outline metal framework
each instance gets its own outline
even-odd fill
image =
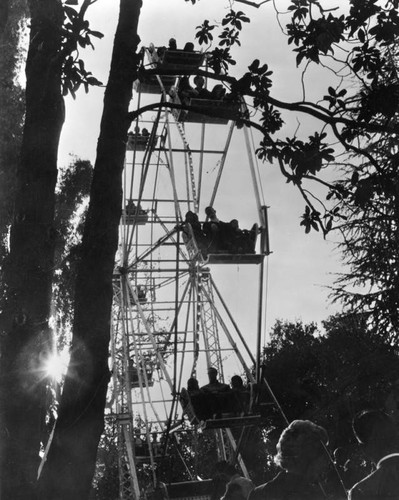
[[[120,227],[120,244],[114,279],[114,302],[112,322],[112,381],[109,399],[109,415],[116,419],[118,432],[120,500],[142,498],[146,494],[140,479],[142,464],[148,464],[153,485],[157,484],[157,462],[165,456],[169,433],[180,425],[191,426],[179,403],[179,393],[189,377],[205,373],[207,367],[215,366],[222,381],[226,378],[226,367],[234,358],[250,381],[255,381],[252,368],[256,361],[231,311],[212,277],[212,264],[229,264],[233,270],[243,263],[259,269],[258,287],[252,287],[253,301],[261,307],[258,313],[258,328],[263,298],[263,267],[268,248],[266,208],[261,199],[258,176],[249,131],[244,128],[245,143],[248,155],[248,179],[253,191],[255,220],[263,230],[254,255],[204,255],[195,239],[191,226],[184,223],[185,213],[190,210],[200,216],[206,206],[214,205],[224,178],[237,174],[237,166],[229,165],[228,152],[232,142],[235,122],[225,117],[221,120],[199,113],[190,117],[169,111],[165,108],[139,118],[128,138],[124,176],[124,203]],[[167,90],[178,82],[179,70],[178,57],[173,54],[159,65],[160,74],[143,77],[135,85],[137,107],[142,106],[146,98],[168,100]],[[229,428],[213,429],[219,446],[221,458],[229,458],[236,454],[244,474],[248,474]],[[151,53],[147,50],[148,67],[155,68]],[[193,72],[204,59],[197,56]],[[167,76],[161,74],[165,68],[169,69]],[[187,60],[182,66],[187,72]]]

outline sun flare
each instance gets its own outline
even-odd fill
[[[68,363],[67,356],[62,354],[54,354],[46,360],[45,366],[46,374],[51,377],[59,381],[62,379],[66,372]]]

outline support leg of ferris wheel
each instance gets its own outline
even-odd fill
[[[230,428],[226,428],[224,429],[223,429],[225,433],[233,453],[237,454],[237,460],[243,473],[246,478],[250,478],[248,471],[242,458],[240,453],[237,453],[237,446],[236,441],[234,437]]]
[[[225,461],[232,464],[237,461],[243,474],[245,478],[250,478],[249,474],[241,455],[238,450],[237,443],[230,428],[220,428],[214,430],[217,444],[218,457],[220,461]]]
[[[138,480],[133,451],[132,432],[132,424],[129,418],[119,422],[123,439],[123,441],[120,445],[120,449],[122,453],[119,453],[119,459],[125,462],[121,463],[119,468],[120,478],[119,476],[120,484],[120,500],[139,500],[140,496],[139,482]]]
[[[129,327],[131,331],[136,360],[140,360],[142,357],[134,337],[134,321],[132,307],[129,307],[131,294],[134,302],[140,307],[137,294],[125,275],[120,277],[120,285],[119,304],[123,313],[121,317],[121,337],[123,352],[123,356],[121,362],[124,368],[119,371],[121,379],[120,382],[119,399],[117,407],[118,411],[118,420],[119,478],[120,500],[139,500],[140,496],[140,491],[137,473],[134,447],[132,438],[133,426],[133,422],[131,392],[131,384],[128,366],[129,355],[128,336]],[[142,400],[145,401],[144,388],[148,388],[148,381],[144,370],[138,370],[139,384]],[[154,485],[156,481],[153,452],[149,442],[148,446],[152,468]],[[145,380],[142,379],[141,371],[144,373]],[[147,432],[147,441],[149,441],[149,437]]]
[[[121,330],[122,352],[122,361],[123,369],[119,371],[121,379],[115,382],[120,385],[119,396],[117,404],[117,414],[119,461],[119,494],[121,500],[139,499],[140,494],[139,485],[134,457],[132,438],[132,432],[133,422],[131,409],[132,405],[130,387],[130,376],[128,368],[129,348],[127,341],[127,331],[129,319],[125,313],[121,318],[120,324]],[[121,276],[119,282],[120,286],[119,291],[121,292],[118,297],[121,305],[123,300],[127,301],[123,290],[124,284]],[[121,309],[126,311],[126,307]]]

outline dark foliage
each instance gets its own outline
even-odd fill
[[[55,270],[53,283],[55,312],[57,324],[57,340],[60,348],[69,343],[74,309],[74,299],[75,281],[80,252],[80,246],[87,209],[88,200],[92,178],[93,168],[89,161],[76,159],[60,175],[56,197],[55,218],[55,226],[57,230],[55,261]]]
[[[345,447],[354,440],[351,428],[352,417],[359,411],[366,408],[384,408],[387,399],[398,378],[399,358],[395,349],[381,337],[367,329],[365,317],[358,315],[336,315],[323,322],[325,333],[321,334],[315,324],[291,323],[278,321],[272,330],[270,345],[264,349],[264,374],[288,420],[299,419],[308,419],[325,427],[329,433],[331,450],[341,446]],[[268,420],[268,426],[278,430],[270,435],[276,437],[285,425],[284,418],[275,410]]]

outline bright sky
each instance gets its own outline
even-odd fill
[[[271,327],[277,319],[313,321],[320,322],[337,309],[329,303],[327,286],[333,282],[332,273],[339,271],[339,255],[334,249],[334,242],[323,240],[319,233],[306,235],[298,223],[305,204],[292,186],[286,184],[277,167],[260,163],[266,203],[269,207],[269,229],[272,254],[268,260],[268,289],[267,328]],[[275,75],[273,96],[283,100],[299,100],[302,94],[301,71],[295,70],[295,57],[287,46],[286,38],[281,35],[271,1],[258,10],[242,4],[235,4],[234,9],[244,11],[251,19],[251,23],[245,27],[242,37],[242,47],[233,51],[238,63],[234,70],[234,75],[241,75],[255,58],[267,63]],[[144,0],[139,27],[139,33],[143,44],[166,45],[170,37],[175,37],[180,46],[194,38],[195,28],[206,18],[213,22],[222,18],[228,4],[227,0],[199,0],[196,6],[182,0]],[[61,139],[60,163],[69,163],[69,153],[88,159],[94,163],[96,146],[102,109],[103,89],[91,89],[89,95],[80,90],[76,101],[67,99],[67,116]],[[103,40],[95,40],[96,51],[88,50],[82,55],[86,62],[86,66],[99,79],[106,83],[110,64],[110,57],[118,12],[118,2],[114,0],[100,0],[88,10],[92,29],[104,32]],[[254,285],[254,278],[245,266],[226,271],[225,266],[223,270],[218,270],[216,274],[222,294],[230,294],[231,306],[245,316],[246,305],[253,301],[251,289]],[[216,205],[219,217],[224,220],[239,219],[243,228],[250,223],[240,211],[252,201],[242,193],[239,198],[235,195],[224,207],[221,202]],[[310,95],[322,97],[329,83],[325,77],[314,72],[305,77]],[[297,118],[286,116],[286,127],[283,137],[299,127],[299,132],[314,132],[310,127],[307,131],[306,119],[299,122]],[[241,161],[238,150],[242,147],[238,141],[232,146],[233,152],[230,161]],[[287,5],[286,1],[277,1],[277,5]],[[233,284],[235,292],[230,293]]]

